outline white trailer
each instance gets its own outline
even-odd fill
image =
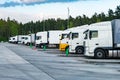
[[[60,39],[60,34],[63,32],[59,30],[52,30],[50,31],[38,32],[36,35],[36,46],[41,47],[44,45],[46,45],[48,47],[58,47],[58,46],[60,42],[59,43]]]
[[[53,30],[55,31],[51,30],[53,31],[48,31],[48,45],[49,43],[48,47],[59,47],[60,40],[60,36],[62,32],[61,30]]]
[[[83,54],[84,52],[84,44],[83,46],[84,37],[83,33],[86,29],[88,26],[89,25],[85,25],[76,27],[74,29],[73,28],[69,34],[69,39],[68,44],[69,46],[64,50],[67,50],[68,47],[70,53],[74,53]],[[67,51],[65,51],[65,52],[66,52]]]
[[[84,41],[85,51],[85,55],[88,56],[98,58],[114,57],[120,57],[120,20],[118,19],[117,19],[110,21],[102,22],[91,24],[88,28],[84,33],[85,34]]]

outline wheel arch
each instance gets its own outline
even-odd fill
[[[97,47],[99,48],[95,48],[94,52],[94,56],[95,56],[95,52],[98,50],[103,50],[105,53],[105,58],[108,54],[108,50],[111,48],[105,47]]]
[[[76,46],[75,49],[75,51],[78,47],[82,47],[84,50],[84,46],[78,45],[80,46]]]

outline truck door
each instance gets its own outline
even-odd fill
[[[85,50],[85,52],[86,50],[85,55],[90,56],[94,56],[94,52],[95,48],[99,46],[98,33],[98,31],[96,30],[88,30],[88,31],[84,33],[85,35],[85,39],[84,37],[85,41],[84,39]]]
[[[73,33],[71,33],[70,46],[69,50],[70,48],[70,52],[75,52],[75,49],[76,45],[79,45],[79,41],[78,43],[79,39],[78,41],[79,33],[75,32]]]
[[[83,44],[85,48],[85,49],[84,52],[85,50],[85,55],[88,55],[89,49],[89,30],[86,30],[84,33],[84,40]]]
[[[89,53],[94,53],[95,48],[99,46],[98,33],[98,31],[96,30],[92,30],[90,31],[89,32]]]

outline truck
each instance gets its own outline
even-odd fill
[[[22,40],[24,35],[17,35],[17,42],[18,44],[22,44],[23,43]]]
[[[10,37],[9,40],[10,43],[14,43],[17,44],[17,36],[12,36],[14,37]]]
[[[9,38],[9,42],[12,43],[20,44],[18,43],[23,44],[25,43],[25,39],[28,39],[29,36],[27,35],[15,35],[17,36],[13,36]]]
[[[71,32],[68,30],[64,30],[60,36],[60,37],[59,50],[61,51],[65,51],[65,50],[68,45],[68,41],[69,39],[68,34]]]
[[[34,45],[35,43],[35,34],[31,33],[33,34],[28,34],[25,39],[24,42],[25,45],[30,45],[30,44]]]
[[[9,43],[13,43],[13,41],[14,37],[9,37]]]
[[[43,47],[44,45],[48,47],[58,47],[59,45],[60,34],[63,32],[60,30],[51,30],[49,31],[45,31],[36,33],[36,47]]]
[[[65,51],[66,53],[68,49],[69,53],[75,53],[80,54],[84,54],[84,44],[83,46],[84,37],[83,33],[86,29],[88,26],[89,25],[84,25],[76,27],[70,31],[69,35],[68,46],[66,46]]]
[[[42,46],[43,45],[48,43],[48,37],[47,39],[48,35],[47,37],[48,33],[47,31],[42,31],[44,32],[37,32],[36,35],[35,46],[41,48]]]
[[[60,50],[61,51],[65,51],[69,46],[68,41],[69,43],[69,33],[75,29],[79,27],[78,26],[76,27],[69,28],[65,30],[64,30],[60,36],[59,51]]]
[[[120,57],[120,19],[115,19],[111,21],[108,21],[96,23],[89,25],[89,26],[85,32],[84,30],[84,41],[83,43],[85,47],[85,54],[83,55],[96,58],[101,59],[101,58],[114,57]]]

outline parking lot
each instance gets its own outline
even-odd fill
[[[46,49],[46,51],[45,51],[42,49],[35,49],[34,47],[32,48],[29,46],[14,44],[4,43],[0,43],[1,54],[0,55],[1,58],[0,63],[0,80],[119,80],[120,78],[120,63],[119,65],[120,59],[95,59],[82,56],[84,55],[76,54],[70,54],[67,56],[63,53],[65,52],[61,52],[57,49]]]

